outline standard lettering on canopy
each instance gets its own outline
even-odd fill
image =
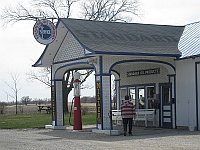
[[[150,34],[136,33],[122,32],[115,33],[111,32],[104,32],[98,31],[100,32],[94,31],[86,31],[76,30],[77,33],[81,36],[85,38],[94,39],[100,39],[98,40],[104,39],[109,40],[114,42],[115,41],[119,41],[139,42],[155,42],[159,43],[164,42],[166,43],[177,42],[180,40],[175,37],[170,35],[156,34]]]

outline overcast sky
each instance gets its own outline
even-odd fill
[[[11,94],[11,93],[5,82],[12,84],[10,73],[19,74],[19,81],[20,81],[18,85],[21,90],[19,92],[19,100],[23,96],[28,96],[32,98],[50,98],[50,89],[36,81],[33,82],[27,81],[27,77],[25,74],[31,70],[33,70],[36,68],[32,68],[32,64],[34,64],[40,56],[44,49],[44,45],[37,43],[32,34],[32,29],[35,22],[29,21],[22,21],[24,22],[17,23],[13,25],[10,25],[5,28],[1,27],[0,30],[0,67],[1,65],[0,74],[0,101],[4,101],[8,99],[10,101],[14,100],[10,97],[7,98],[6,92]],[[133,18],[133,22],[151,24],[174,25],[184,25],[195,22],[200,21],[200,0],[140,0],[140,10],[141,16]],[[28,0],[0,0],[0,9],[8,5],[13,5],[17,3],[27,4]],[[90,93],[92,97],[94,94],[94,89],[86,92]],[[82,92],[82,96],[87,95],[85,91]]]

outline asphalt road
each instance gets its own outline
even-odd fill
[[[126,136],[126,137],[122,135],[118,136],[111,136],[107,135],[94,133],[88,128],[80,132],[75,132],[69,129],[65,130],[38,129],[25,129],[21,130],[17,129],[13,130],[0,130],[0,150],[127,150],[163,150],[200,150],[200,131],[196,131],[192,132],[187,130],[173,129],[144,128],[134,128],[133,136]]]

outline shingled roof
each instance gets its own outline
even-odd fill
[[[178,58],[181,56],[181,52],[178,49],[178,43],[184,29],[184,26],[155,25],[151,24],[125,23],[113,22],[97,21],[93,21],[77,19],[61,18],[57,25],[57,36],[55,41],[46,46],[46,47],[42,54],[38,60],[33,66],[49,66],[52,64],[67,61],[75,60],[97,55],[119,55],[142,56],[157,56],[174,57]],[[72,34],[73,38],[69,36]],[[75,44],[73,40],[76,40]],[[59,57],[62,56],[62,58]]]
[[[179,45],[179,49],[182,53],[181,59],[182,58],[187,58],[193,56],[200,56],[200,22],[194,22],[196,23],[192,23],[187,25],[186,26],[180,39]]]
[[[130,55],[153,56],[165,56],[180,57],[181,53],[178,49],[178,43],[184,29],[184,26],[179,26],[157,25],[148,24],[126,23],[112,22],[96,21],[92,21],[76,19],[61,19],[60,21],[64,23],[64,24],[72,33],[76,38],[88,52],[87,55],[94,54],[103,54],[126,55]]]

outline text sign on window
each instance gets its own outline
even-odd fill
[[[153,69],[139,70],[135,71],[131,71],[127,72],[127,77],[135,76],[148,75],[156,74],[160,74],[160,68],[153,68]]]

